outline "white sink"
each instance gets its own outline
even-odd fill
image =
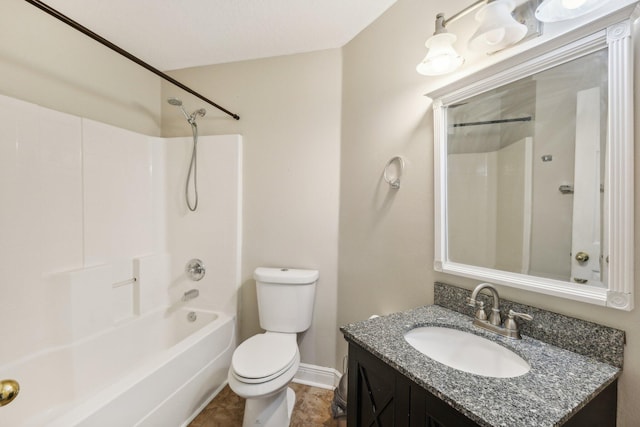
[[[506,348],[489,340],[476,335],[455,329],[440,327],[431,326],[415,328],[404,334],[405,340],[413,347],[430,358],[455,369],[482,376],[502,378],[516,377],[527,373],[530,369],[530,365],[518,355]]]

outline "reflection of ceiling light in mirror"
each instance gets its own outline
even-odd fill
[[[611,0],[544,0],[540,6],[536,10],[535,15],[537,19],[543,22],[556,22],[576,18],[599,8]]]
[[[454,34],[447,33],[444,27],[444,14],[438,14],[436,18],[436,30],[433,36],[426,41],[425,46],[429,49],[426,57],[417,65],[416,69],[419,74],[432,76],[445,74],[455,70],[463,64],[464,60],[453,48],[453,44],[457,38]]]
[[[475,19],[480,23],[478,28],[469,41],[469,48],[473,50],[487,53],[491,53],[503,49],[516,43],[523,39],[527,33],[527,26],[516,21],[511,14],[515,7],[515,0],[495,0],[482,7],[477,13]]]

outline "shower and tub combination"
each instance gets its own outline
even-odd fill
[[[0,126],[3,130],[0,161],[3,180],[14,184],[0,187],[0,196],[6,202],[2,224],[0,298],[7,303],[4,314],[20,318],[0,331],[0,383],[7,384],[6,405],[0,405],[0,425],[16,427],[130,426],[173,427],[186,425],[224,386],[236,342],[237,291],[239,284],[242,137],[235,135],[197,137],[195,120],[205,111],[184,114],[194,130],[193,137],[171,138],[150,137],[0,95]],[[191,154],[195,181],[196,144],[202,182],[226,182],[222,188],[200,190],[197,216],[184,210],[186,159]],[[14,381],[20,392],[10,397],[10,380]],[[29,194],[30,203],[21,203],[22,194]],[[0,401],[6,397],[0,389]]]

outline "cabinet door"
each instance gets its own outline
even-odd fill
[[[565,427],[615,427],[617,423],[616,419],[617,413],[617,379],[613,383],[608,386],[563,425]]]
[[[442,427],[480,427],[480,425],[471,420],[443,401],[414,383],[412,383],[412,387],[411,394],[412,398],[411,405],[411,426]]]
[[[349,348],[348,398],[347,419],[349,427],[361,427],[366,426],[389,427],[477,427],[478,425],[435,396],[401,374],[379,359],[355,344],[350,343]]]
[[[409,425],[410,384],[392,368],[359,347],[352,344],[349,347],[348,399],[347,418],[349,426],[403,427]]]

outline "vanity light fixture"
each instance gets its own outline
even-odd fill
[[[431,76],[440,75],[452,72],[461,66],[465,59],[457,53],[453,47],[453,44],[457,38],[454,34],[448,33],[444,25],[444,14],[439,13],[436,18],[434,35],[427,39],[425,45],[428,49],[428,53],[422,61],[416,67],[417,72],[423,75]]]
[[[475,18],[479,25],[467,44],[469,49],[490,54],[512,46],[521,41],[541,34],[541,22],[554,22],[572,19],[585,15],[610,3],[613,0],[478,0],[446,20],[442,12],[437,15],[434,35],[427,40],[425,45],[428,49],[427,55],[416,67],[417,72],[424,75],[435,76],[453,72],[464,63],[464,58],[456,52],[453,46],[457,39],[456,35],[448,32],[446,28],[449,24],[478,9]]]
[[[516,4],[516,0],[476,0],[475,2],[461,11],[446,19],[443,13],[439,13],[436,17],[435,30],[434,34],[426,41],[425,45],[428,49],[427,55],[416,67],[417,72],[424,75],[433,76],[449,73],[454,71],[464,63],[464,58],[456,52],[453,45],[457,39],[456,35],[448,32],[446,26],[481,7],[475,18],[480,22],[480,26],[470,41],[470,47],[483,52],[492,53],[516,43],[527,35],[528,27],[517,21],[513,18],[512,13]],[[525,3],[539,2],[543,0],[524,0]],[[580,0],[564,0],[568,1],[582,1]],[[520,5],[523,0],[518,0]],[[533,9],[530,15],[532,17]]]
[[[512,13],[516,5],[515,0],[495,0],[487,3],[477,12],[475,18],[479,23],[479,27],[469,41],[469,49],[486,53],[492,53],[500,50],[515,44],[524,38],[528,31],[527,26],[515,20]],[[564,0],[567,1],[579,1],[577,0]]]
[[[535,15],[536,19],[543,22],[555,22],[577,18],[603,6],[611,0],[544,0],[536,10]]]

